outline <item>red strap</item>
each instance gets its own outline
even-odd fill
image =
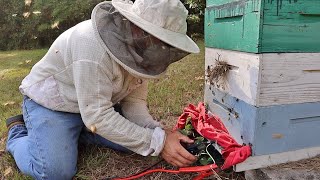
[[[178,170],[174,170],[160,169],[151,169],[153,170],[149,170],[136,175],[131,176],[123,178],[116,178],[112,180],[131,180],[139,178],[148,174],[154,173],[157,172],[175,173],[176,174],[180,172]]]
[[[187,167],[181,168],[180,167],[179,172],[199,172],[203,171],[212,170],[217,168],[219,167],[215,164],[212,164],[203,166]]]
[[[206,177],[212,174],[214,169],[218,168],[218,166],[214,164],[210,164],[212,165],[201,166],[189,167],[181,168],[177,170],[170,170],[162,168],[158,169],[154,169],[143,172],[138,174],[123,178],[116,178],[112,180],[131,180],[136,179],[151,173],[160,172],[172,173],[176,174],[181,173],[198,172],[202,173],[201,174],[195,178],[197,178],[197,180],[201,180],[204,177]],[[210,172],[212,173],[207,173]],[[200,177],[198,178],[197,177]]]

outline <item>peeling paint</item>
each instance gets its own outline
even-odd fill
[[[280,9],[282,9],[283,1],[286,1],[290,3],[291,4],[292,3],[296,3],[299,1],[297,0],[267,0],[267,3],[271,4],[276,3],[277,7],[277,17],[279,14]],[[274,2],[275,1],[277,2]]]
[[[211,6],[207,7],[208,15],[210,16],[211,11],[215,12],[214,13],[215,18],[219,18],[234,17],[240,16],[244,15],[245,7],[245,5],[248,0],[242,0],[240,1],[236,1],[220,5],[215,6]]]

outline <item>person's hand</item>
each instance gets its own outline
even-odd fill
[[[165,130],[166,134],[166,138],[163,150],[162,149],[161,155],[164,159],[166,161],[170,164],[174,166],[183,167],[188,166],[195,162],[197,159],[195,156],[190,153],[182,146],[180,142],[187,143],[191,143],[195,142],[186,136],[181,134],[180,132],[176,131]]]

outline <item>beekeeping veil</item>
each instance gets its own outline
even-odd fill
[[[112,3],[108,2],[104,2],[97,5],[94,9],[92,15],[93,26],[106,46],[110,56],[116,60],[123,68],[132,73],[141,77],[148,78],[158,78],[167,68],[170,64],[179,60],[190,53],[199,53],[199,48],[186,34],[187,27],[186,23],[187,11],[183,5],[179,0],[137,0],[133,3],[125,0],[113,0]]]

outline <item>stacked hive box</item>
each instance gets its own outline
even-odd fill
[[[205,88],[205,101],[208,105],[211,112],[220,116],[231,133],[239,143],[252,144],[253,156],[243,163],[236,166],[236,170],[241,171],[315,156],[320,154],[320,28],[320,0],[207,0],[205,18],[206,69],[215,67],[217,60],[226,62],[229,68],[227,76],[214,83],[207,81]]]

